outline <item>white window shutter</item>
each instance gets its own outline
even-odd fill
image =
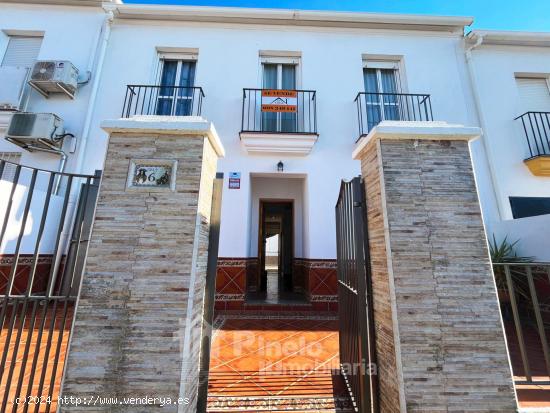
[[[524,112],[533,111],[550,112],[550,89],[546,79],[542,78],[517,78],[516,80],[521,100],[522,109]]]
[[[42,41],[42,37],[14,36],[10,36],[6,52],[2,61],[2,66],[9,66],[24,67],[28,68],[32,67],[38,55]]]

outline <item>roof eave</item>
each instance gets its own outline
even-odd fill
[[[550,32],[532,32],[510,31],[478,30],[474,30],[467,34],[467,40],[471,42],[475,42],[482,37],[484,46],[485,45],[523,46],[540,47],[550,47]]]
[[[470,17],[459,17],[437,16],[390,14],[313,11],[278,9],[263,9],[241,8],[179,6],[122,4],[113,7],[114,16],[119,19],[180,21],[251,24],[287,25],[304,26],[372,28],[419,30],[429,31],[458,32],[462,33],[465,26],[469,26],[474,20]]]

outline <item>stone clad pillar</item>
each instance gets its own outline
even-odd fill
[[[180,117],[167,118],[144,117],[105,121],[102,126],[110,136],[80,299],[78,304],[61,397],[98,398],[95,405],[61,405],[61,411],[106,411],[147,412],[159,409],[170,412],[195,410],[199,365],[200,341],[212,192],[218,157],[223,156],[224,150],[212,125],[202,118]],[[115,407],[110,403],[103,404],[101,398],[111,397],[121,403],[124,396],[138,399]],[[174,402],[187,398],[188,402],[159,407],[169,399]]]
[[[353,155],[360,161],[366,187],[369,239],[371,253],[374,314],[381,412],[445,412],[449,411],[490,412],[515,412],[516,404],[511,371],[473,173],[468,141],[479,136],[481,130],[437,122],[383,122],[358,143]]]

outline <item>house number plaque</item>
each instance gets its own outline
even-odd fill
[[[137,159],[131,161],[128,177],[128,188],[136,188],[152,189],[156,188],[161,189],[174,189],[175,185],[176,161],[168,160],[141,160]]]

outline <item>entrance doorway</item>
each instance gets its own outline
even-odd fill
[[[292,201],[284,201],[260,200],[260,218],[258,247],[259,255],[259,266],[258,289],[260,296],[268,302],[277,302],[281,299],[289,297],[293,290],[293,276],[292,269],[294,245],[293,221],[294,207]]]

